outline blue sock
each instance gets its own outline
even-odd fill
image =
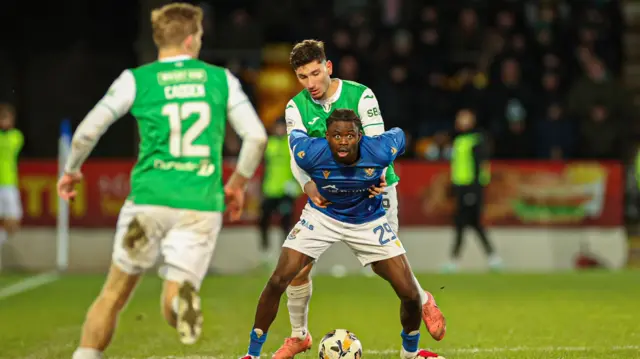
[[[265,342],[267,337],[267,333],[263,333],[262,330],[256,328],[251,331],[250,337],[250,344],[248,350],[248,355],[259,357],[261,354],[262,347]]]
[[[420,336],[420,332],[418,331],[417,330],[409,334],[405,333],[404,330],[401,333],[402,341],[402,345],[405,351],[413,353],[418,351],[418,348]]]

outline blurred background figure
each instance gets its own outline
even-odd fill
[[[451,255],[451,261],[444,266],[443,270],[447,272],[456,271],[464,237],[464,231],[468,226],[474,229],[480,241],[489,260],[490,267],[495,270],[502,268],[502,261],[491,244],[481,220],[484,202],[484,191],[490,180],[489,148],[486,138],[480,129],[476,128],[476,121],[475,114],[470,110],[464,109],[459,111],[456,120],[456,128],[459,133],[453,141],[453,153],[451,161],[451,177],[453,193],[456,199],[456,211],[454,216],[455,230],[455,240]]]
[[[2,268],[1,253],[4,242],[18,230],[22,214],[22,207],[18,185],[18,157],[23,145],[23,136],[21,131],[15,128],[15,121],[16,115],[14,107],[7,103],[1,103],[0,106],[0,269]]]
[[[277,253],[272,253],[269,232],[272,219],[274,215],[279,216],[280,227],[282,231],[277,246],[278,248],[292,228],[294,204],[295,199],[300,195],[301,191],[290,169],[290,153],[286,128],[285,118],[280,118],[273,123],[265,152],[264,174],[262,186],[263,200],[261,206],[259,222],[261,239],[262,265],[270,266],[277,257]]]

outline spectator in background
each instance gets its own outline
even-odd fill
[[[530,50],[527,39],[524,34],[519,33],[512,35],[509,39],[509,56],[517,61],[520,65],[521,74],[525,74],[524,79],[527,81],[533,81],[539,78],[537,71],[537,64],[534,60],[534,52]]]
[[[619,36],[613,36],[612,32],[616,30],[616,26],[612,24],[613,19],[612,14],[606,14],[606,10],[598,8],[596,4],[586,4],[585,8],[576,11],[577,23],[577,41],[579,45],[586,48],[593,54],[602,59],[606,67],[613,70],[616,74],[620,71],[621,61],[619,48],[621,44]]]
[[[450,152],[451,142],[450,135],[454,130],[454,126],[451,114],[455,99],[445,87],[446,78],[443,72],[437,69],[430,69],[428,73],[422,78],[423,84],[417,96],[413,97],[413,106],[415,113],[419,114],[419,121],[414,121],[410,128],[414,137],[416,137],[415,154],[420,158],[432,161],[447,160],[450,158]],[[466,96],[460,95],[459,103],[465,103]],[[475,103],[476,98],[469,100],[469,103]]]
[[[439,27],[440,23],[438,7],[432,4],[425,4],[417,13],[417,15],[413,22],[413,31],[418,32],[424,28],[435,28]]]
[[[561,102],[564,100],[563,97],[562,85],[561,85],[559,76],[554,72],[548,71],[543,74],[541,81],[541,88],[540,105],[541,113],[545,114],[547,109],[550,104],[555,103]]]
[[[262,36],[263,32],[259,21],[256,21],[246,9],[242,8],[237,8],[231,14],[219,27],[225,31],[218,31],[214,49],[216,54],[226,60],[231,59],[239,59],[251,69],[256,69],[260,68],[261,64],[260,52],[264,41]]]
[[[445,46],[445,41],[442,40],[442,35],[444,31],[443,25],[439,22],[439,15],[437,7],[433,6],[426,6],[421,9],[418,19],[413,24],[412,32],[415,36],[415,54],[419,57],[421,66],[428,72],[436,68],[442,68],[442,61],[446,58],[447,50]]]
[[[338,77],[342,79],[351,81],[360,82],[359,77],[359,65],[357,60],[353,55],[348,55],[341,58],[338,63]]]
[[[519,64],[515,59],[509,58],[502,62],[501,67],[500,78],[496,81],[489,85],[487,91],[486,110],[489,115],[490,121],[490,127],[493,133],[499,137],[503,135],[509,124],[515,121],[524,121],[525,128],[532,112],[534,97],[532,92],[529,86],[521,81],[521,70]]]
[[[572,122],[566,119],[562,106],[560,102],[547,102],[545,107],[546,111],[536,122],[535,134],[536,152],[536,157],[542,159],[561,160],[573,157],[573,148],[575,143],[574,134],[574,126]]]
[[[621,154],[621,134],[619,124],[612,120],[607,106],[602,103],[591,104],[588,120],[581,122],[581,134],[580,153],[583,158],[596,159],[611,159],[618,158]]]
[[[507,122],[508,122],[507,128],[498,139],[496,146],[496,157],[503,159],[519,159],[532,157],[533,151],[533,141],[526,121],[523,116],[524,111],[520,103],[513,99],[507,106],[508,108]]]
[[[379,99],[381,108],[384,109],[386,127],[400,127],[404,129],[406,133],[413,133],[417,124],[415,120],[405,115],[411,112],[413,101],[414,87],[421,77],[420,72],[413,55],[413,43],[411,34],[407,31],[403,30],[399,30],[394,33],[392,45],[392,51],[389,57],[380,69],[385,72],[380,75],[378,81],[378,85],[381,89]]]
[[[496,16],[496,29],[493,33],[498,35],[503,43],[501,50],[493,60],[494,65],[491,71],[494,77],[500,70],[500,65],[506,59],[515,59],[520,65],[522,74],[524,74],[524,80],[529,80],[536,77],[536,62],[531,47],[522,27],[516,26],[516,17],[515,12],[505,9],[498,12]]]
[[[567,100],[569,113],[576,118],[582,120],[592,118],[592,110],[591,106],[595,103],[600,103],[607,109],[607,113],[617,122],[623,122],[632,119],[628,93],[621,83],[612,77],[601,60],[593,56],[587,56],[585,59],[586,75],[575,82],[569,91]]]
[[[485,34],[481,25],[478,20],[478,16],[475,9],[471,8],[463,8],[459,13],[457,25],[452,29],[449,41],[450,60],[456,65],[460,64],[477,63],[480,58],[485,42]]]
[[[543,75],[546,72],[552,72],[556,74],[560,83],[568,82],[571,78],[567,73],[565,64],[561,58],[561,54],[558,52],[547,52],[542,54],[540,58],[540,71]]]
[[[352,36],[348,28],[344,27],[340,27],[333,31],[332,40],[329,44],[327,51],[328,55],[337,63],[339,63],[341,58],[344,56],[350,55],[353,51],[353,41]]]
[[[498,34],[505,38],[509,37],[516,32],[516,18],[515,14],[511,11],[507,9],[501,9],[496,13],[495,27]]]

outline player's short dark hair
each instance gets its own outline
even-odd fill
[[[294,71],[300,67],[308,64],[314,61],[322,62],[326,60],[325,47],[323,41],[308,39],[297,43],[293,48],[290,54],[290,63]]]
[[[353,110],[347,109],[335,109],[326,121],[327,129],[335,122],[351,122],[355,123],[359,131],[362,126],[361,121],[358,115]]]

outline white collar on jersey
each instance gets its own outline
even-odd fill
[[[164,58],[159,60],[161,62],[171,62],[182,61],[187,60],[193,58],[189,55],[176,55],[178,56],[173,56]]]
[[[332,96],[324,100],[318,100],[312,99],[314,103],[321,105],[327,112],[331,108],[331,104],[338,100],[340,96],[342,88],[343,83],[341,79],[337,79],[338,83],[338,87],[335,92]]]

